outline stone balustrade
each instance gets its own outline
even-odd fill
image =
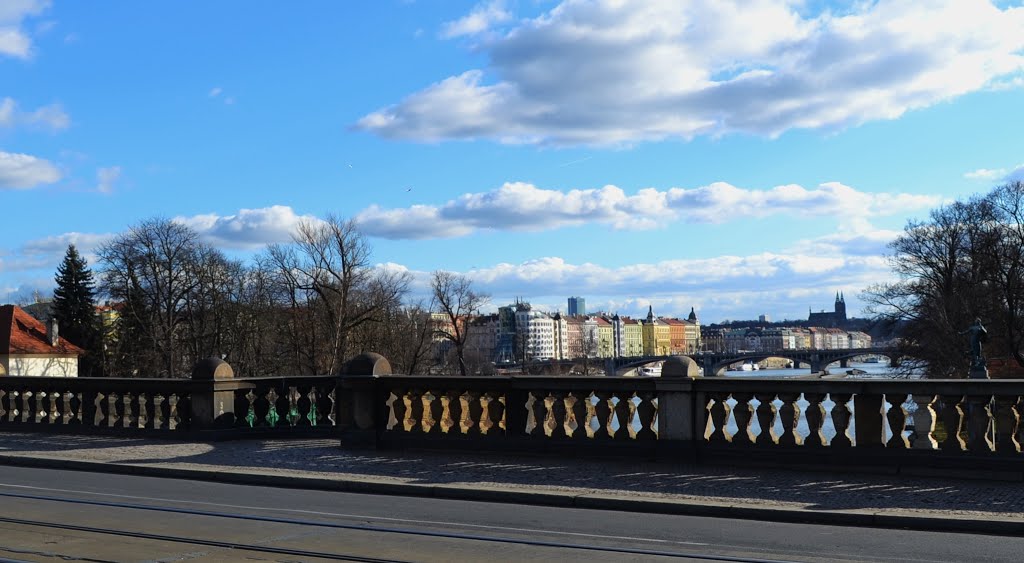
[[[695,378],[686,362],[663,368],[663,377],[504,376],[472,377],[391,375],[386,359],[371,353],[350,361],[343,376],[235,378],[228,365],[215,359],[199,363],[191,379],[149,379],[0,377],[0,431],[23,430],[68,433],[116,433],[150,436],[217,439],[262,436],[336,435],[344,447],[425,448],[638,456],[703,461],[756,461],[779,464],[908,466],[986,468],[1021,472],[1024,380],[875,380],[783,378]]]

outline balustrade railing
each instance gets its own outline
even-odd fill
[[[234,378],[228,365],[215,359],[198,366],[192,379],[148,379],[0,377],[0,430],[120,433],[177,437],[243,438],[248,436],[339,435],[343,446],[450,448],[531,451],[584,452],[706,460],[766,460],[778,463],[856,463],[996,468],[1024,472],[1024,380],[860,380],[745,378],[524,376],[464,377],[391,375],[386,359],[368,354],[349,362],[345,376]]]

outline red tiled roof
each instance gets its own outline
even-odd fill
[[[12,305],[0,306],[0,354],[68,354],[81,355],[85,351],[59,336],[57,346],[51,346],[46,333],[46,327],[40,322],[19,307]]]

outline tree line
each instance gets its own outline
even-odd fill
[[[875,285],[865,292],[871,311],[880,319],[898,328],[902,352],[919,361],[929,377],[965,377],[969,368],[968,340],[963,331],[979,318],[989,330],[984,354],[991,360],[1002,360],[1015,373],[1024,366],[1024,182],[1012,182],[995,188],[991,192],[952,202],[934,209],[926,220],[910,221],[901,235],[890,244],[890,262],[898,281]]]
[[[370,245],[353,221],[332,216],[325,219],[300,223],[290,243],[269,245],[248,262],[236,260],[201,239],[198,233],[182,223],[162,218],[143,220],[98,248],[96,276],[74,246],[70,246],[57,272],[52,311],[65,337],[88,351],[80,361],[81,376],[146,377],[187,377],[197,360],[213,356],[227,360],[239,376],[339,374],[348,358],[365,351],[379,352],[389,359],[397,373],[423,373],[442,364],[467,374],[463,355],[470,325],[460,320],[478,312],[486,300],[464,276],[436,270],[430,278],[430,299],[410,302],[412,276],[406,271],[373,266]],[[449,341],[452,359],[436,357],[438,341]],[[96,302],[109,302],[110,314],[96,315]],[[438,313],[453,322],[438,322]]]

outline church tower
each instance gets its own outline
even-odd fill
[[[835,315],[837,323],[842,324],[847,321],[847,314],[846,309],[845,298],[841,291],[840,293],[837,294],[835,305]]]

